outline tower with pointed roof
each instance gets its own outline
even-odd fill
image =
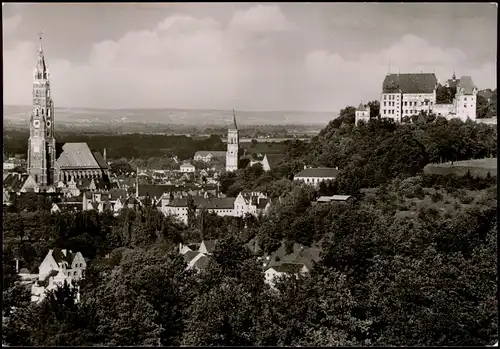
[[[368,105],[366,106],[361,102],[355,112],[355,124],[358,125],[360,121],[362,121],[366,123],[368,123],[370,119],[370,108]]]
[[[239,133],[237,127],[236,119],[234,109],[233,110],[233,121],[231,125],[228,130],[227,148],[226,157],[226,171],[230,172],[238,170],[238,162],[239,140]]]
[[[51,96],[49,72],[45,60],[42,45],[42,37],[40,33],[39,39],[40,41],[37,56],[37,64],[34,70],[32,91],[33,89],[33,98],[31,115],[30,120],[30,135],[28,143],[28,174],[32,176],[38,185],[49,185],[55,183],[54,166],[55,168],[56,153],[54,133],[54,105]]]

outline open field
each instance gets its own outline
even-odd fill
[[[489,171],[491,176],[497,176],[497,158],[487,158],[483,159],[470,160],[454,162],[453,164],[449,162],[441,164],[430,164],[426,165],[424,169],[424,173],[429,174],[438,174],[445,175],[451,173],[461,176],[466,175],[469,170],[472,176],[485,177]]]

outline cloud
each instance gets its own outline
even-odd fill
[[[116,40],[107,40],[95,43],[84,63],[80,64],[52,57],[50,46],[44,47],[51,74],[55,105],[73,107],[133,108],[202,108],[260,110],[338,110],[348,104],[357,104],[361,100],[379,99],[381,84],[391,61],[392,71],[410,72],[423,70],[436,72],[437,76],[444,79],[450,76],[454,67],[458,75],[471,75],[479,88],[496,87],[496,61],[478,67],[467,60],[468,53],[456,49],[436,47],[416,36],[405,35],[391,45],[369,52],[358,52],[357,56],[347,58],[344,51],[319,48],[315,50],[306,49],[308,28],[289,19],[278,5],[255,5],[243,10],[236,10],[226,22],[207,17],[199,17],[174,13],[148,29],[129,32]],[[32,72],[36,61],[36,45],[32,42],[18,42],[14,48],[4,51],[4,101],[8,104],[30,104]]]
[[[451,48],[445,49],[431,45],[427,41],[412,35],[406,35],[392,45],[377,52],[367,52],[360,55],[355,60],[348,60],[342,57],[339,53],[322,50],[316,50],[307,54],[305,61],[309,85],[312,90],[318,91],[318,95],[312,95],[309,101],[310,105],[329,105],[328,98],[341,100],[354,105],[361,100],[368,100],[380,98],[381,83],[390,68],[392,73],[425,72],[435,72],[436,76],[442,81],[450,78],[454,69],[458,75],[470,75],[475,83],[480,89],[489,87],[496,88],[496,64],[492,62],[477,66],[467,60],[467,57],[463,51]]]
[[[22,17],[20,15],[16,15],[8,18],[3,19],[3,32],[4,36],[7,36],[13,34],[18,27],[22,21]]]

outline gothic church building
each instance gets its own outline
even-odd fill
[[[99,152],[91,152],[86,143],[66,143],[63,147],[63,152],[56,161],[56,141],[54,131],[54,105],[51,94],[51,88],[49,71],[45,61],[41,38],[37,56],[37,65],[34,71],[33,92],[33,105],[30,120],[30,134],[28,142],[27,167],[28,174],[38,186],[44,187],[53,185],[60,181],[66,182],[72,179],[87,178],[107,178],[109,169],[108,164]]]

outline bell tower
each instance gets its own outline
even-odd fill
[[[239,140],[239,133],[237,127],[234,109],[233,110],[233,122],[228,131],[227,147],[226,158],[226,171],[230,172],[238,170],[238,162]]]
[[[40,32],[39,37],[40,42],[37,54],[37,64],[34,70],[34,77],[32,89],[33,95],[32,110],[30,120],[30,135],[28,143],[28,174],[32,176],[38,185],[52,185],[55,181],[54,171],[56,151],[55,149],[54,126],[54,105],[51,97],[49,73],[45,61],[42,44],[42,35]]]

